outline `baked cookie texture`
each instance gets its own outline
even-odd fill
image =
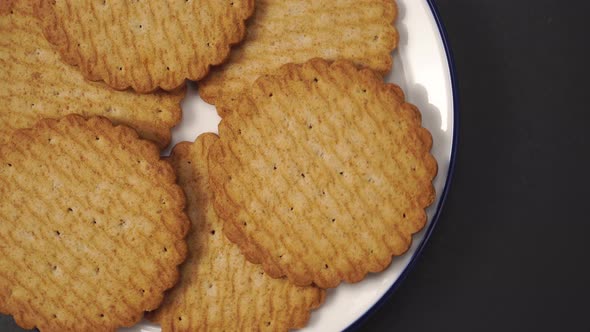
[[[161,324],[163,332],[170,331],[286,331],[290,329],[304,327],[309,319],[311,310],[319,306],[324,301],[325,291],[314,286],[300,287],[296,286],[285,279],[274,279],[266,275],[260,266],[248,262],[240,252],[239,248],[228,240],[223,233],[223,221],[218,218],[212,205],[212,193],[210,188],[207,158],[209,147],[218,139],[216,135],[208,133],[200,135],[194,143],[184,142],[176,145],[169,160],[178,175],[178,182],[187,195],[187,209],[192,225],[187,237],[188,249],[188,257],[181,269],[181,279],[178,285],[167,294],[163,303],[156,311],[148,314],[148,319]]]
[[[216,213],[225,221],[224,232],[231,241],[237,244],[250,262],[260,263],[268,274],[276,278],[285,276],[296,285],[316,285],[323,288],[336,287],[341,281],[358,282],[368,273],[381,271],[389,265],[393,256],[400,255],[409,248],[413,234],[422,229],[428,219],[424,209],[434,201],[435,193],[432,181],[437,171],[437,163],[430,153],[432,136],[421,124],[421,115],[416,107],[406,102],[402,90],[395,85],[384,83],[379,75],[368,69],[357,69],[351,62],[339,61],[331,63],[321,59],[314,59],[304,64],[287,64],[271,75],[262,76],[238,101],[218,125],[220,138],[209,150],[209,169]]]
[[[135,128],[142,137],[153,141],[162,149],[170,143],[170,129],[181,121],[180,103],[186,91],[180,90],[169,93],[160,91],[147,95],[140,95],[128,90],[124,91],[117,91],[100,82],[88,82],[77,69],[63,62],[58,53],[44,37],[39,23],[35,17],[33,11],[38,0],[20,0],[10,2],[3,2],[0,11],[0,81],[0,98],[3,102],[3,109],[0,113],[0,143],[5,143],[14,129],[30,127],[43,118],[60,118],[69,114],[76,113],[87,117],[96,116],[105,116],[117,124],[124,124]]]
[[[17,129],[6,143],[0,146],[0,283],[0,312],[14,316],[16,323],[27,330],[36,327],[43,331],[114,331],[117,327],[134,325],[140,320],[144,312],[158,307],[166,290],[177,282],[179,274],[177,266],[184,261],[186,254],[185,236],[190,224],[184,210],[185,198],[181,188],[175,184],[175,175],[169,164],[160,160],[158,147],[148,141],[139,139],[135,131],[125,126],[114,126],[107,118],[95,117],[87,120],[77,115],[70,115],[58,120],[43,119],[30,129]]]
[[[152,92],[159,87],[165,90],[173,90],[184,84],[186,79],[199,80],[207,74],[210,66],[222,63],[228,56],[232,45],[241,41],[245,34],[245,21],[253,12],[254,0],[231,0],[218,1],[202,0],[168,1],[61,0],[57,1],[42,1],[37,12],[42,21],[47,40],[56,45],[64,60],[73,65],[77,65],[85,77],[93,81],[102,80],[115,89],[125,89],[129,87],[140,93]]]
[[[393,24],[397,15],[396,3],[392,0],[292,0],[288,1],[276,0],[257,0],[255,13],[248,23],[248,33],[244,41],[233,50],[228,60],[224,65],[213,68],[208,76],[198,84],[200,96],[209,103],[217,106],[219,110],[237,97],[261,75],[272,73],[282,65],[289,63],[302,63],[316,57],[332,60],[347,59],[362,67],[369,68],[382,74],[388,73],[392,66],[391,52],[397,47],[399,36]]]

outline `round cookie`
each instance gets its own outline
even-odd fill
[[[183,192],[175,183],[175,174],[168,163],[160,160],[158,148],[150,142],[139,139],[135,131],[125,126],[115,126],[105,118],[95,117],[87,120],[77,115],[70,115],[58,120],[43,119],[32,128],[16,130],[6,144],[0,146],[0,312],[13,315],[17,324],[27,329],[36,327],[43,331],[112,331],[121,326],[131,326],[140,320],[144,311],[155,309],[162,301],[164,291],[176,283],[179,275],[177,267],[186,257],[185,235],[190,225],[184,210],[185,199]]]
[[[286,331],[290,329],[304,327],[309,319],[311,310],[319,306],[324,301],[325,291],[316,287],[299,287],[284,279],[274,279],[266,275],[260,266],[248,262],[240,252],[239,248],[224,236],[222,230],[222,221],[217,216],[212,205],[212,194],[210,188],[207,161],[208,148],[217,140],[216,135],[207,133],[199,136],[193,144],[185,142],[176,145],[169,160],[178,174],[178,182],[187,194],[187,210],[192,224],[190,232],[187,236],[188,254],[186,262],[182,265],[180,282],[167,294],[163,303],[156,311],[148,314],[148,319],[160,323],[163,332],[172,331]]]
[[[254,0],[227,0],[221,1],[199,0],[173,1],[129,1],[62,0],[58,1],[41,1],[37,15],[42,19],[46,38],[56,45],[66,62],[79,66],[84,76],[91,80],[103,80],[115,89],[131,88],[140,93],[150,92],[160,87],[165,90],[172,90],[184,84],[185,80],[199,80],[207,74],[210,66],[222,63],[229,54],[232,45],[241,41],[245,34],[245,21],[253,12]]]
[[[3,67],[0,73],[0,98],[5,105],[0,117],[0,144],[4,143],[14,129],[30,127],[43,118],[58,118],[74,113],[87,117],[96,116],[105,116],[117,124],[125,124],[137,130],[141,137],[152,140],[161,148],[165,148],[170,142],[170,129],[180,122],[181,116],[180,102],[184,96],[184,89],[171,93],[160,91],[153,94],[138,94],[130,90],[120,91],[114,90],[102,82],[91,82],[85,79],[78,69],[63,62],[59,54],[45,38],[33,11],[36,1],[28,0],[19,0],[12,3],[1,3],[11,7],[0,8],[0,59]]]
[[[302,63],[317,57],[329,60],[349,60],[360,66],[385,74],[391,69],[392,61],[391,52],[397,47],[399,36],[394,24],[398,12],[395,0],[369,0],[365,1],[351,0],[257,0],[255,12],[248,24],[248,33],[243,42],[235,47],[226,63],[221,66],[213,68],[208,76],[199,83],[199,93],[204,100],[217,106],[223,117],[221,106],[225,107],[260,76],[274,72],[282,65],[289,63]]]
[[[219,125],[220,139],[211,147],[209,155],[209,170],[216,212],[225,222],[224,231],[228,238],[237,244],[250,261],[261,264],[266,272],[273,277],[286,276],[297,285],[315,284],[322,288],[335,287],[342,281],[358,282],[369,272],[380,272],[389,265],[393,256],[402,254],[409,248],[413,234],[423,228],[427,218],[424,209],[433,202],[435,195],[432,181],[437,171],[437,163],[430,153],[432,142],[431,134],[421,126],[421,116],[416,107],[405,102],[400,88],[392,84],[385,84],[379,75],[367,69],[359,70],[350,62],[338,61],[331,64],[321,59],[315,59],[300,65],[291,64],[281,67],[274,75],[262,76],[236,103]]]

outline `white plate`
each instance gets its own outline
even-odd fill
[[[405,92],[408,101],[418,106],[422,113],[423,125],[432,132],[434,142],[432,152],[438,162],[439,170],[434,183],[437,194],[435,203],[427,210],[429,218],[428,223],[424,230],[415,236],[412,246],[407,253],[400,257],[396,257],[391,265],[386,271],[370,275],[361,282],[354,284],[343,284],[336,288],[329,290],[325,303],[317,310],[313,312],[309,324],[303,331],[338,331],[358,325],[360,321],[392,292],[418,254],[431,231],[445,196],[451,174],[456,142],[456,130],[457,112],[455,111],[454,88],[450,58],[446,51],[446,40],[436,13],[430,0],[398,0],[399,14],[396,26],[400,35],[399,48],[393,53],[394,61],[394,70],[385,80],[399,84]],[[204,132],[216,132],[219,120],[214,107],[204,102],[198,97],[195,87],[190,85],[187,97],[183,103],[183,119],[181,124],[173,130],[172,140],[174,144],[183,141],[194,141],[197,136]],[[120,331],[140,331],[153,332],[160,331],[159,326],[143,321],[134,327]]]

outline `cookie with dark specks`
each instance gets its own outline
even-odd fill
[[[394,256],[403,254],[410,246],[413,234],[422,229],[427,219],[425,209],[434,201],[435,193],[432,181],[437,171],[437,164],[430,152],[432,141],[431,134],[421,126],[421,115],[416,107],[406,102],[400,88],[392,84],[386,84],[379,75],[368,69],[359,70],[348,61],[328,62],[319,58],[303,64],[287,64],[271,75],[262,76],[236,103],[219,125],[220,138],[209,150],[209,170],[216,212],[225,221],[224,232],[231,241],[235,242],[250,261],[261,264],[267,274],[277,278],[285,276],[298,285],[314,284],[323,288],[336,287],[341,281],[358,282],[370,272],[379,272],[386,268]]]
[[[178,174],[178,182],[187,194],[187,210],[192,223],[191,230],[187,236],[188,256],[181,269],[181,278],[179,284],[167,294],[163,303],[156,311],[148,314],[148,318],[160,324],[164,332],[169,331],[286,331],[292,328],[301,328],[307,323],[311,310],[319,306],[324,300],[325,291],[316,287],[298,287],[284,279],[274,279],[266,275],[260,266],[248,262],[240,252],[237,246],[229,241],[222,232],[223,225],[213,209],[207,162],[208,149],[217,139],[216,135],[207,133],[199,136],[194,143],[182,142],[175,147],[169,160]]]
[[[184,95],[184,90],[168,93],[160,91],[153,94],[140,95],[131,91],[117,91],[100,82],[88,82],[77,69],[63,62],[59,54],[44,37],[39,23],[33,14],[33,8],[37,1],[27,0],[19,0],[12,3],[2,2],[0,9],[0,79],[0,98],[3,102],[3,110],[0,114],[0,143],[4,143],[15,129],[30,127],[43,118],[59,118],[72,113],[80,114],[87,117],[94,116],[105,116],[117,124],[124,124],[135,128],[143,138],[151,139],[162,149],[170,143],[170,131],[181,119],[180,103]]]
[[[232,45],[241,41],[245,34],[245,21],[253,12],[255,0],[198,0],[170,1],[60,0],[56,1],[42,1],[37,13],[42,20],[45,34],[49,41],[56,45],[66,62],[79,66],[84,76],[91,80],[103,80],[109,85],[117,89],[133,88],[136,92],[147,93],[159,87],[165,90],[173,90],[184,84],[185,80],[199,80],[207,74],[210,66],[222,63],[228,56]]]
[[[179,274],[177,266],[186,258],[186,243],[184,239],[190,223],[184,211],[185,199],[181,188],[176,185],[174,172],[168,163],[160,160],[158,147],[139,138],[134,130],[125,126],[114,126],[107,118],[95,117],[87,120],[77,115],[70,115],[58,120],[43,119],[30,129],[17,129],[6,144],[0,145],[0,281],[0,312],[14,316],[16,323],[27,330],[36,327],[43,331],[113,331],[118,327],[135,325],[146,310],[154,310],[161,302],[165,291],[177,282]]]
[[[397,14],[396,2],[392,0],[288,0],[257,0],[255,13],[248,23],[248,33],[244,41],[233,50],[227,62],[221,66],[213,68],[208,76],[199,83],[199,93],[204,100],[219,107],[225,106],[253,83],[261,75],[272,73],[282,65],[289,63],[302,63],[317,57],[329,60],[349,60],[360,66],[385,74],[391,69],[392,61],[391,52],[397,47],[399,36],[394,24]]]

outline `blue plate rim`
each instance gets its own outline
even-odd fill
[[[459,105],[458,86],[456,78],[456,70],[448,36],[437,6],[433,0],[426,0],[429,6],[437,25],[445,51],[450,74],[453,104],[453,129],[451,151],[450,161],[446,180],[437,209],[430,224],[427,228],[423,239],[412,256],[410,261],[399,277],[393,284],[375,304],[353,323],[347,327],[344,331],[352,331],[356,330],[363,325],[371,315],[378,311],[391,297],[414,267],[421,253],[429,239],[437,223],[449,192],[455,168],[459,135]]]

